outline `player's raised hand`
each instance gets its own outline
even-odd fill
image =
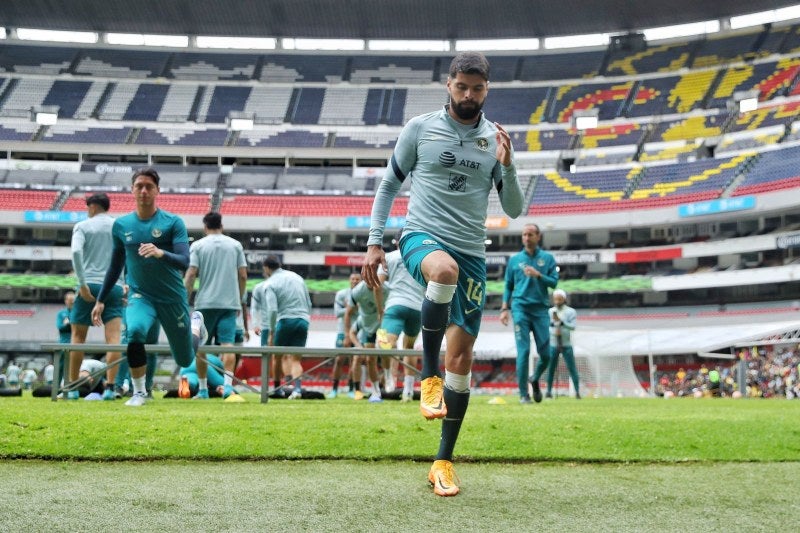
[[[506,130],[496,122],[494,124],[498,130],[496,134],[496,145],[497,143],[496,156],[497,160],[504,166],[509,166],[511,163],[511,155],[512,153],[510,136]]]

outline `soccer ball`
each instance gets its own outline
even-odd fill
[[[665,391],[663,397],[666,399],[673,398],[675,395],[673,391],[667,390],[669,391]]]

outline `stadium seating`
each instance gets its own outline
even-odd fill
[[[369,196],[277,195],[236,195],[231,197],[226,195],[221,205],[220,212],[224,215],[263,216],[295,216],[338,217],[357,216],[368,217],[371,212],[373,198]],[[392,207],[391,216],[402,216],[406,213],[408,200],[406,197],[397,197]]]
[[[179,214],[187,214],[202,215],[210,211],[210,197],[206,194],[192,194],[166,193],[162,192],[159,196],[158,201],[159,207],[167,211]],[[108,195],[111,203],[109,213],[126,213],[134,211],[136,207],[135,199],[131,193],[109,192]],[[85,201],[86,193],[80,192],[71,195],[64,204],[62,211],[86,211]]]
[[[38,210],[47,210],[51,209],[57,197],[57,191],[14,189],[5,188],[0,190],[3,197],[2,210],[13,211]],[[6,179],[6,183],[13,183],[18,181],[12,176]],[[53,177],[51,175],[50,184],[52,184]]]

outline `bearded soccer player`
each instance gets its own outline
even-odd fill
[[[405,179],[413,175],[405,227],[400,243],[401,256],[410,274],[426,288],[421,311],[423,354],[420,409],[426,419],[443,418],[439,451],[427,477],[435,493],[443,497],[458,494],[452,462],[453,451],[469,401],[473,347],[478,334],[485,297],[486,270],[485,259],[485,221],[491,189],[496,188],[504,211],[514,219],[523,212],[523,196],[516,173],[510,136],[499,124],[489,122],[481,111],[489,90],[489,64],[483,53],[461,52],[452,60],[446,85],[450,101],[443,109],[411,119],[400,133],[390,163],[378,189],[372,209],[370,233],[362,275],[371,288],[380,283],[376,269],[381,265],[388,270],[382,245],[384,228],[393,202]],[[440,376],[439,354],[445,334],[447,338],[444,381]]]

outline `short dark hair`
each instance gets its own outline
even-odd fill
[[[265,257],[262,265],[272,270],[275,270],[281,267],[281,263],[279,258],[275,255],[269,255]]]
[[[133,184],[139,176],[146,176],[152,179],[156,186],[160,186],[160,176],[154,168],[150,167],[144,167],[136,170],[133,175],[132,179],[131,184]]]
[[[110,207],[110,200],[107,194],[103,192],[98,192],[100,193],[95,193],[87,197],[85,201],[87,207],[93,204],[100,206],[104,211],[108,211]]]
[[[481,52],[475,52],[465,51],[456,55],[451,62],[449,70],[449,74],[450,78],[455,78],[459,72],[466,74],[476,74],[481,76],[487,81],[489,80],[490,66],[486,57]]]
[[[204,225],[207,229],[217,230],[222,228],[222,217],[220,213],[212,211],[208,213],[203,217],[202,221]]]

